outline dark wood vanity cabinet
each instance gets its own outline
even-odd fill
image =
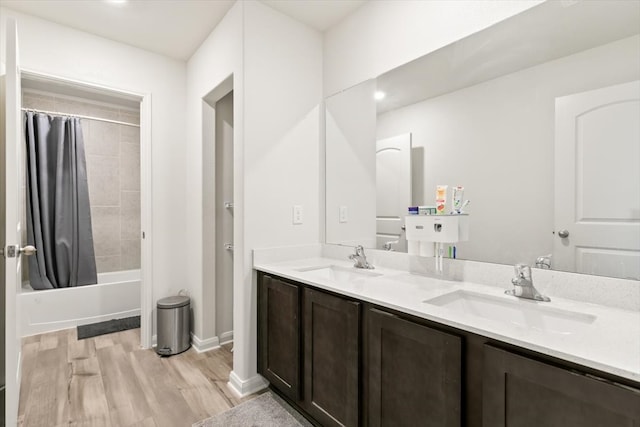
[[[259,285],[259,320],[258,324],[259,344],[259,372],[263,376],[284,395],[293,400],[298,400],[300,396],[300,368],[301,333],[300,322],[300,300],[301,290],[299,286],[268,275],[262,275]]]
[[[320,426],[374,426],[557,427],[640,427],[640,386],[635,382],[438,323],[327,292],[306,285],[258,272],[258,370],[276,390]]]
[[[489,345],[484,345],[483,405],[483,427],[550,427],[554,426],[579,427],[602,427],[617,426],[640,427],[640,390],[630,388],[590,375],[565,369],[526,357]]]
[[[306,411],[324,426],[358,426],[360,409],[359,400],[359,379],[360,365],[359,361],[360,345],[360,303],[308,288],[304,289],[304,391],[303,406]]]
[[[462,345],[460,337],[433,329],[404,319],[385,311],[371,308],[365,312],[366,321],[365,380],[367,401],[366,410],[367,425],[374,427],[409,427],[420,426],[457,427],[461,425],[461,407]]]
[[[360,303],[309,288],[272,276],[260,273],[258,283],[258,342],[259,355],[258,371],[283,395],[323,426],[338,426],[357,427],[360,423]]]

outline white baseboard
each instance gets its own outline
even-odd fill
[[[233,331],[227,331],[229,332],[225,332],[219,335],[219,341],[222,346],[222,344],[226,344],[232,342],[233,342]]]
[[[190,333],[192,347],[199,353],[200,353],[219,348],[221,344],[225,344],[233,341],[233,331],[229,331],[222,334],[218,337],[214,337],[207,339],[202,340],[192,333]],[[157,335],[154,334],[152,337],[152,347],[157,347]]]
[[[200,353],[214,349],[220,347],[220,341],[218,337],[214,337],[202,340],[203,339],[198,338],[195,334],[191,333],[191,343],[195,350]]]
[[[229,377],[229,381],[227,384],[231,391],[240,398],[244,397],[268,387],[269,383],[265,378],[258,374],[246,380],[241,379],[232,371]]]

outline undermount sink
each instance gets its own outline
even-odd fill
[[[378,273],[371,270],[363,269],[358,269],[354,267],[345,267],[334,265],[327,265],[329,266],[311,267],[298,269],[297,271],[308,273],[319,279],[329,280],[336,282],[354,282],[361,281],[368,278],[372,278],[382,276],[382,273]]]
[[[596,316],[589,314],[565,310],[544,306],[545,303],[507,297],[498,297],[462,290],[458,290],[434,298],[423,301],[425,303],[470,314],[487,319],[494,320],[519,326],[557,334],[567,335],[579,332],[595,321]]]

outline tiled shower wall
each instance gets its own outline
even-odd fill
[[[95,254],[98,273],[134,269],[140,269],[140,240],[141,234],[140,211],[140,128],[87,119],[81,119],[84,137]],[[24,90],[22,102],[23,107],[72,114],[78,114],[139,124],[139,112],[117,106],[80,99],[39,92]]]

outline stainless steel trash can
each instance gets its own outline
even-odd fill
[[[157,302],[157,341],[156,352],[161,355],[174,355],[186,351],[190,346],[190,299],[186,296],[174,296],[161,299]]]

